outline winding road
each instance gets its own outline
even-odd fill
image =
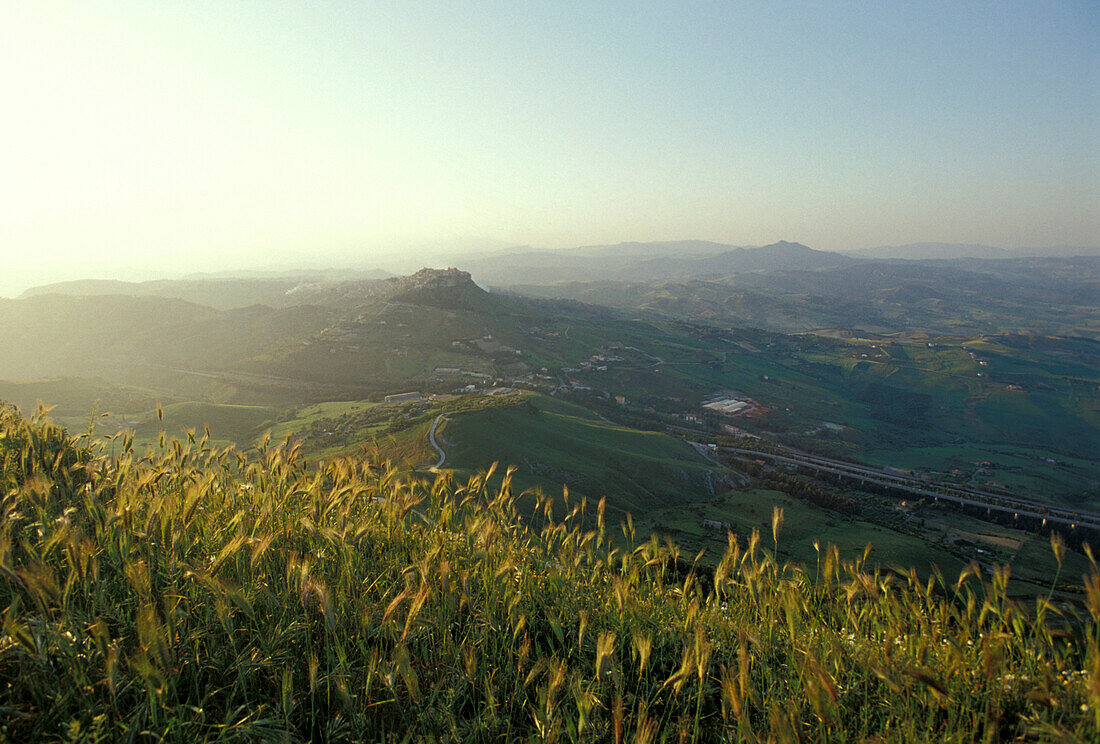
[[[446,455],[436,439],[436,431],[440,422],[444,417],[446,413],[440,413],[434,420],[429,431],[429,441],[432,447],[438,452],[439,458],[437,462],[429,468],[433,472],[442,467],[445,461]]]

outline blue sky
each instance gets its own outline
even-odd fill
[[[389,255],[424,249],[480,249],[516,244],[553,247],[622,241],[700,238],[745,245],[788,239],[829,250],[924,241],[973,242],[1019,247],[1100,243],[1100,125],[1100,4],[1082,3],[684,3],[46,2],[0,7],[0,84],[8,112],[0,121],[0,252],[11,271],[6,285],[77,276],[136,276],[308,262],[319,265],[384,263]]]

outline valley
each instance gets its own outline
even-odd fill
[[[198,298],[218,294],[218,307],[181,302],[163,282],[132,295],[31,293],[25,299],[0,302],[0,396],[31,414],[39,400],[55,406],[50,415],[73,431],[114,437],[130,431],[137,446],[157,448],[164,436],[206,435],[211,445],[250,448],[262,438],[297,443],[310,458],[323,461],[346,453],[389,459],[417,478],[438,470],[457,479],[514,465],[513,485],[532,509],[538,494],[568,493],[593,503],[606,498],[608,515],[699,548],[724,542],[722,524],[743,534],[753,529],[753,515],[777,504],[820,528],[805,533],[854,549],[869,541],[883,565],[934,567],[950,573],[971,562],[1015,561],[1040,533],[1055,527],[1082,538],[1100,527],[1100,343],[1090,338],[1007,330],[973,335],[821,329],[796,334],[724,324],[713,315],[608,306],[485,291],[464,270],[424,270],[411,276],[274,287],[293,298],[266,306],[238,306],[274,289],[243,284],[239,302],[224,284],[216,291],[189,282],[179,294]],[[945,515],[972,520],[982,538],[960,538]],[[795,561],[809,560],[809,544],[795,533],[784,548]],[[1017,591],[1040,579],[1042,570],[1017,572]]]
[[[1100,743],[1100,67],[1100,3],[835,3],[75,2],[1,3],[0,234],[0,742],[219,744],[915,744]]]

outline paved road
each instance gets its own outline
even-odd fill
[[[436,432],[438,425],[445,414],[441,413],[434,419],[429,432],[429,441],[431,445],[438,453],[440,459],[429,470],[435,471],[442,467],[445,461],[446,455],[436,439]]]
[[[683,440],[688,442],[700,455],[712,463],[720,467],[725,471],[727,480],[731,481],[735,479],[737,482],[736,486],[746,487],[751,484],[749,477],[743,473],[729,468],[727,464],[722,462],[714,457],[709,447],[700,443],[689,440]]]
[[[1088,512],[1075,511],[1053,506],[1041,505],[1034,502],[1000,496],[987,500],[982,498],[983,494],[974,494],[969,498],[958,494],[932,490],[907,482],[904,478],[876,471],[866,467],[834,460],[823,462],[821,458],[787,450],[787,455],[781,455],[733,447],[719,447],[717,450],[737,455],[782,462],[856,479],[862,482],[884,486],[924,497],[931,497],[1000,512],[1037,518],[1072,526],[1080,525],[1100,530],[1100,515]]]
[[[773,442],[774,446],[791,457],[810,464],[817,464],[863,474],[907,485],[918,486],[931,485],[941,491],[965,498],[972,498],[984,503],[1001,504],[1005,506],[1029,508],[1041,511],[1053,511],[1065,516],[1073,516],[1081,514],[1090,519],[1100,519],[1100,515],[1088,511],[1055,506],[1041,500],[1006,493],[987,490],[968,485],[960,485],[939,481],[928,481],[916,478],[911,475],[901,473],[808,453]]]

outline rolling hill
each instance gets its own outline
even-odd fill
[[[268,420],[274,425],[300,418],[298,411],[326,402],[379,401],[389,393],[416,391],[425,396],[504,386],[539,391],[633,430],[663,430],[704,414],[700,430],[718,432],[723,423],[778,441],[841,456],[992,482],[1051,501],[1088,504],[1100,494],[1100,473],[1091,455],[1100,447],[1095,341],[1046,333],[960,333],[982,319],[966,310],[988,292],[999,294],[985,316],[1001,312],[996,324],[1007,324],[1013,307],[1030,308],[1030,322],[1043,315],[1028,293],[1053,291],[1057,278],[1009,292],[995,292],[1019,266],[944,279],[947,269],[923,262],[910,265],[902,288],[891,285],[900,275],[876,262],[852,261],[841,268],[739,275],[746,282],[780,281],[785,292],[754,301],[760,290],[732,292],[727,281],[669,283],[613,294],[617,284],[598,285],[602,303],[622,302],[624,309],[484,291],[462,270],[425,270],[407,277],[345,282],[315,289],[308,305],[220,310],[164,297],[42,295],[0,303],[0,379],[25,407],[40,392],[62,404],[66,423],[83,429],[91,409],[113,408],[112,427],[150,421],[152,400],[164,404],[174,427],[213,425],[215,438],[249,444]],[[578,418],[544,416],[541,420],[572,422],[573,444],[544,442],[531,432],[539,417],[515,419],[515,440],[494,442],[470,468],[496,460],[523,461],[520,443],[532,437],[547,452],[571,453],[581,472],[597,473],[603,465],[582,453],[606,433],[601,423],[582,426]],[[725,421],[701,411],[702,402],[721,392],[754,400],[768,413],[757,419]],[[826,333],[796,336],[727,326],[738,312],[781,318],[783,314]],[[907,307],[913,323],[942,318],[951,336],[910,329],[905,337],[881,338],[891,322],[904,320]],[[871,300],[849,299],[843,307],[804,294],[814,285],[842,293],[862,285]],[[872,321],[879,332],[842,331],[838,311]],[[1064,271],[1079,270],[1078,292],[1088,287],[1088,264],[1076,259],[1064,264]],[[649,497],[637,490],[628,497],[643,505]],[[465,425],[457,417],[448,424],[456,432]],[[645,437],[630,446],[644,452]],[[681,477],[668,470],[669,484]]]
[[[646,281],[597,280],[512,285],[510,291],[530,296],[575,300],[656,312],[673,317],[725,326],[751,326],[786,333],[836,329],[875,334],[908,333],[969,335],[1018,331],[1100,337],[1100,257],[1038,259],[926,261],[851,261],[845,265],[815,269],[793,268],[722,275],[718,270],[693,278]]]

